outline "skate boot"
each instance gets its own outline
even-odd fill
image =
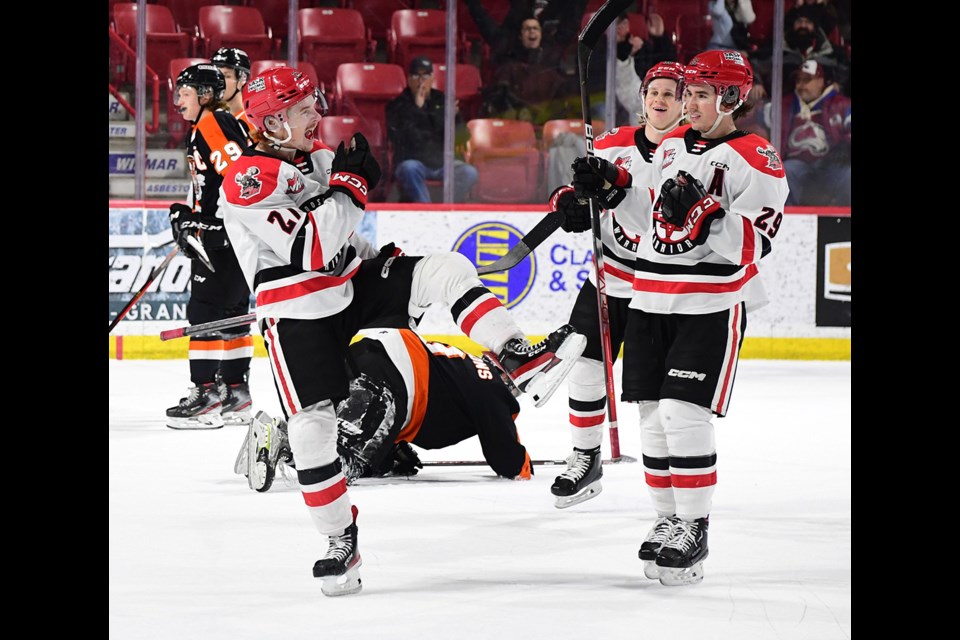
[[[539,407],[546,403],[572,368],[586,346],[586,337],[577,333],[571,325],[566,324],[550,334],[542,342],[532,345],[523,337],[510,339],[495,358],[491,352],[484,353],[506,372],[518,389],[532,397],[535,406]]]
[[[221,415],[225,425],[239,425],[248,426],[252,420],[251,414],[252,402],[247,381],[231,384],[224,383],[218,379],[218,389],[221,401]]]
[[[272,485],[280,459],[287,461],[291,460],[292,456],[286,430],[286,423],[278,418],[273,419],[265,411],[259,411],[248,427],[245,450],[246,472],[249,487],[259,492],[267,492]],[[235,465],[235,472],[240,461],[241,452]]]
[[[313,570],[314,577],[323,579],[321,590],[324,595],[332,597],[357,593],[362,589],[362,582],[358,570],[362,563],[357,544],[357,524],[358,508],[353,504],[352,509],[353,521],[342,534],[329,537],[329,545],[326,555],[315,563]]]
[[[696,584],[702,581],[704,575],[703,562],[708,556],[708,538],[709,516],[689,522],[679,519],[675,521],[671,537],[665,544],[656,558],[656,564],[660,569],[660,583],[667,586],[676,586]]]
[[[675,523],[679,520],[676,516],[664,517],[660,516],[656,521],[641,545],[638,553],[639,557],[644,563],[643,570],[646,577],[650,579],[659,579],[662,569],[656,565],[656,559],[663,546],[671,537]]]
[[[599,479],[603,476],[600,446],[589,450],[574,448],[573,452],[567,459],[567,469],[557,476],[551,488],[552,495],[556,496],[555,507],[561,509],[575,505],[595,497],[603,490]]]
[[[188,395],[180,400],[179,405],[166,409],[166,426],[173,429],[181,430],[214,429],[222,428],[224,423],[221,414],[221,401],[215,383],[211,382],[188,388]]]

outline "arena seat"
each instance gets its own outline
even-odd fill
[[[382,176],[379,185],[368,195],[371,201],[385,201],[392,178],[391,166],[385,132],[379,121],[366,119],[357,115],[324,116],[320,121],[319,130],[320,139],[328,146],[335,150],[342,140],[348,145],[351,137],[357,132],[361,132],[368,141],[374,154],[380,163],[382,172]]]
[[[387,35],[391,25],[393,11],[415,8],[415,0],[348,0],[345,7],[357,10],[361,13],[365,26],[371,30],[372,37],[379,41],[386,41]]]
[[[382,130],[386,131],[385,105],[400,94],[407,87],[405,71],[398,65],[387,63],[345,63],[338,66],[333,93],[334,115],[359,115],[368,120],[375,120],[379,122]]]
[[[455,96],[459,101],[459,110],[464,120],[468,121],[477,117],[481,102],[481,93],[482,85],[480,69],[474,65],[465,63],[457,63],[456,68],[456,79]],[[446,91],[446,65],[440,64],[434,66],[434,88],[442,91]]]
[[[406,70],[411,60],[422,55],[437,64],[444,63],[446,54],[446,11],[431,9],[409,9],[392,12],[391,26],[387,34],[387,44],[388,60]]]
[[[542,201],[541,194],[542,161],[533,125],[526,121],[503,119],[473,119],[466,124],[471,135],[466,144],[465,160],[477,168],[479,176],[473,191],[474,199],[483,203],[530,203]]]
[[[361,13],[354,9],[327,8],[302,8],[298,12],[298,44],[299,58],[313,64],[321,80],[328,86],[332,86],[335,80],[337,68],[340,64],[350,62],[363,62],[374,56],[376,44],[371,32],[365,25]]]
[[[273,51],[279,48],[279,42],[273,42],[272,33],[266,25],[259,10],[252,7],[224,5],[200,6],[199,13],[199,40],[203,55],[211,55],[220,47],[235,47],[244,50],[251,60],[274,58]]]
[[[146,64],[158,75],[161,86],[165,86],[169,78],[168,74],[170,59],[190,56],[190,35],[181,31],[168,7],[160,5],[146,4],[145,30],[146,34]],[[131,48],[136,49],[137,41],[137,3],[124,3],[113,4],[113,19],[115,31]],[[130,61],[125,66],[126,72],[122,82],[135,83],[136,61]]]

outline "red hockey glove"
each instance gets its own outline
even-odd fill
[[[574,171],[573,185],[578,199],[593,198],[599,202],[600,206],[606,209],[615,209],[626,196],[626,190],[632,186],[632,175],[624,168],[613,164],[604,159],[594,156],[578,157],[571,165]]]
[[[550,209],[562,216],[561,228],[567,233],[578,233],[590,230],[591,226],[590,210],[588,204],[577,199],[574,188],[567,184],[556,189],[550,197]]]
[[[654,217],[660,221],[675,227],[682,227],[687,230],[689,239],[695,244],[702,244],[709,233],[710,222],[723,217],[726,213],[716,198],[707,194],[701,182],[685,171],[680,170],[676,178],[665,181],[661,189],[660,212],[654,211]]]

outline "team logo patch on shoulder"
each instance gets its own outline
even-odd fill
[[[669,149],[664,152],[664,160],[661,168],[665,169],[671,165],[675,159],[676,153],[676,149]]]
[[[285,193],[291,195],[299,193],[304,190],[304,185],[299,174],[293,178],[287,179],[287,188]]]
[[[240,186],[240,197],[244,199],[249,199],[259,194],[262,187],[262,182],[256,176],[261,172],[258,167],[252,166],[246,170],[243,174],[238,173],[235,177],[235,182]]]
[[[758,146],[756,149],[757,153],[766,158],[767,162],[767,168],[776,171],[782,169],[782,162],[775,148],[771,145],[767,145],[766,149]]]

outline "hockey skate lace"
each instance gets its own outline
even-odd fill
[[[192,387],[188,388],[188,396],[180,400],[179,406],[184,407],[188,406],[194,402],[199,397],[200,389],[197,385]]]
[[[698,527],[696,523],[688,523],[679,519],[674,525],[673,535],[669,541],[665,544],[665,548],[673,548],[685,553],[691,548],[695,541],[695,537],[698,531]]]
[[[340,563],[345,563],[352,552],[352,546],[349,533],[345,533],[338,536],[331,536],[328,549],[324,559],[335,560]]]
[[[585,476],[590,465],[590,456],[580,453],[575,453],[576,457],[573,461],[568,461],[568,468],[559,475],[575,482]]]
[[[673,524],[669,518],[662,517],[657,520],[646,541],[661,545],[665,543],[672,532]]]

